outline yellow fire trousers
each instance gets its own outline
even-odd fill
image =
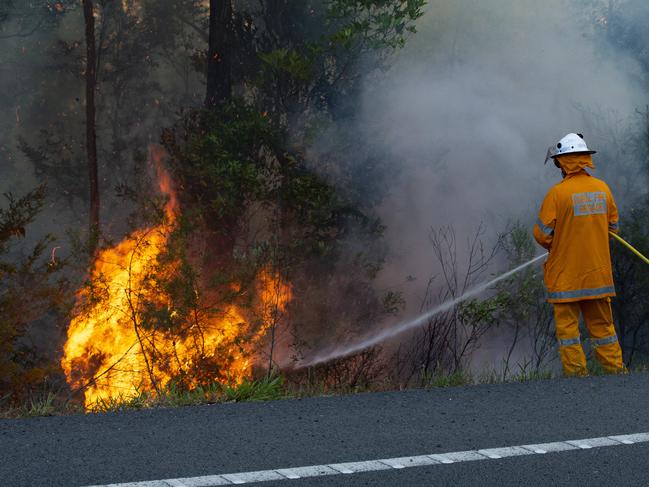
[[[560,356],[565,375],[584,375],[588,373],[586,360],[581,343],[579,328],[579,317],[581,312],[589,333],[595,356],[607,372],[616,373],[625,371],[621,350],[613,323],[610,298],[596,299],[565,303],[557,303],[553,305]]]

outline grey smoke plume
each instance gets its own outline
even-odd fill
[[[595,37],[596,29],[582,1],[553,0],[545,2],[502,0],[482,2],[472,0],[432,1],[415,37],[398,58],[385,83],[368,88],[362,125],[367,130],[366,137],[381,146],[401,172],[381,210],[394,253],[393,265],[402,273],[424,278],[432,269],[427,235],[431,227],[454,224],[461,243],[481,220],[495,232],[503,229],[509,218],[532,218],[546,190],[561,177],[552,164],[542,165],[547,147],[568,132],[583,132],[588,143],[601,152],[595,156],[597,175],[618,175],[607,179],[621,203],[633,188],[623,175],[634,171],[635,160],[606,158],[617,151],[615,136],[630,124],[636,109],[647,101],[637,82],[641,68],[627,55],[605,45]],[[388,268],[385,273],[392,276],[395,270]]]
[[[457,232],[458,250],[482,221],[488,230],[486,238],[491,240],[513,218],[531,224],[546,190],[561,178],[553,164],[542,165],[547,148],[568,132],[583,132],[588,143],[597,150],[595,175],[607,180],[622,207],[631,194],[644,188],[636,176],[638,164],[622,146],[631,140],[636,109],[645,105],[647,99],[640,86],[641,68],[631,56],[606,44],[598,33],[606,19],[595,13],[599,3],[579,0],[489,0],[432,0],[415,36],[397,55],[385,79],[367,81],[359,129],[360,137],[379,152],[383,152],[398,172],[379,211],[385,223],[391,256],[379,279],[379,288],[403,290],[408,305],[403,318],[414,316],[425,292],[426,281],[437,272],[429,242],[430,229],[452,224]]]
[[[306,367],[315,365],[351,355],[373,346],[423,324],[432,317],[450,310],[464,301],[477,297],[494,285],[516,274],[546,257],[548,253],[543,253],[509,271],[502,274],[493,279],[467,291],[457,298],[450,299],[410,320],[405,322],[398,323],[382,331],[363,338],[356,339],[351,343],[339,345],[329,350],[319,351],[317,355],[306,362],[298,363],[298,367]]]

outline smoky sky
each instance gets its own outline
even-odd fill
[[[598,37],[599,23],[607,21],[582,7],[588,2],[553,0],[543,2],[504,0],[483,1],[469,0],[432,0],[407,47],[397,54],[385,80],[367,80],[360,127],[364,140],[381,150],[399,170],[380,209],[392,254],[380,280],[385,288],[403,282],[408,275],[417,278],[404,288],[411,307],[418,306],[428,278],[436,271],[428,237],[431,229],[452,224],[458,235],[458,252],[482,221],[487,242],[515,218],[530,226],[546,190],[561,178],[553,164],[543,165],[547,148],[568,132],[581,132],[595,151],[596,175],[608,181],[622,208],[631,195],[643,190],[643,182],[628,175],[636,173],[638,162],[623,146],[639,128],[634,125],[637,108],[645,106],[647,98],[640,85],[640,68],[631,55],[609,46]]]
[[[377,210],[386,225],[385,237],[389,254],[375,284],[378,291],[401,291],[406,304],[402,313],[377,323],[367,323],[360,336],[367,338],[400,321],[412,318],[421,310],[427,293],[436,296],[444,285],[430,242],[431,230],[451,226],[455,230],[458,269],[461,274],[466,267],[468,242],[481,224],[486,249],[495,244],[498,235],[516,220],[531,229],[544,194],[562,178],[552,163],[543,165],[547,149],[569,132],[583,133],[588,144],[596,150],[594,175],[608,181],[621,209],[646,192],[646,180],[641,176],[642,156],[636,149],[643,127],[638,112],[648,101],[642,86],[644,73],[632,50],[607,42],[603,1],[551,0],[543,2],[528,0],[432,0],[417,25],[418,32],[390,59],[388,71],[367,75],[356,125],[348,129],[360,142],[384,159],[391,168],[388,189]],[[483,343],[474,360],[495,363],[500,360],[507,334],[503,330]],[[482,276],[485,281],[507,268],[502,252]],[[354,340],[344,335],[330,342],[342,349]],[[387,350],[408,339],[407,334],[387,345]],[[331,144],[332,137],[320,144]]]

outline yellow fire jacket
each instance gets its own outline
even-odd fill
[[[540,245],[549,250],[549,257],[544,266],[544,279],[548,294],[548,301],[552,303],[570,302],[614,296],[615,292],[612,274],[608,231],[618,232],[618,211],[610,189],[606,183],[588,174],[583,167],[593,167],[589,155],[571,155],[558,158],[566,174],[563,180],[550,189],[542,204],[538,219],[533,230],[535,239]]]

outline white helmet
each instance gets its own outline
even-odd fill
[[[550,147],[546,156],[546,162],[551,158],[572,153],[580,153],[593,154],[597,152],[589,149],[583,139],[583,134],[569,133],[560,140],[556,145],[556,147]]]

